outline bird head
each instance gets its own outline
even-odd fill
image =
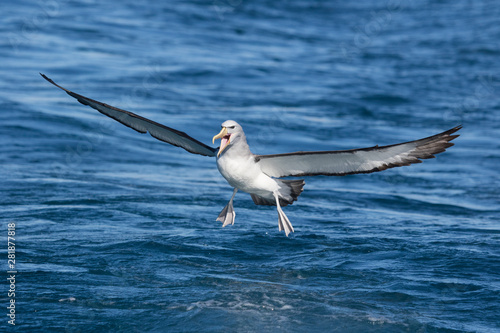
[[[221,139],[221,143],[217,157],[219,157],[222,152],[228,147],[239,141],[243,136],[244,138],[244,133],[242,127],[236,122],[232,120],[228,120],[221,124],[222,130],[215,137],[214,135],[212,142],[214,143],[216,139]]]

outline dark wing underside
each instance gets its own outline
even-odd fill
[[[387,146],[338,151],[300,152],[270,155],[256,155],[255,158],[262,171],[269,176],[277,178],[291,176],[312,176],[317,175],[340,176],[361,173],[371,173],[395,167],[405,166],[416,163],[421,163],[423,159],[435,158],[435,154],[443,152],[454,144],[449,142],[460,135],[451,135],[463,127],[458,126],[436,135],[418,140]]]
[[[216,155],[216,149],[208,146],[191,137],[185,133],[163,125],[128,111],[117,108],[109,105],[86,97],[73,92],[57,84],[52,80],[43,74],[41,74],[42,77],[57,87],[63,90],[69,95],[73,97],[83,104],[91,107],[103,114],[141,133],[150,133],[150,135],[157,139],[182,148],[192,153],[211,157]]]

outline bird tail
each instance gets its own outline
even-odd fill
[[[280,187],[279,192],[279,203],[281,207],[284,207],[291,204],[298,199],[298,196],[302,193],[305,182],[303,179],[296,180],[292,180],[276,179]],[[256,205],[263,205],[276,206],[276,202],[274,199],[270,199],[259,196],[255,194],[251,194],[252,199]]]
[[[280,195],[280,205],[285,206],[293,203],[293,202],[298,200],[298,198],[303,191],[303,188],[306,182],[302,179],[297,180],[280,180],[280,187],[281,187],[279,191]]]

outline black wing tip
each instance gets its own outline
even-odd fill
[[[40,72],[38,73],[46,80],[51,83],[55,85],[55,82],[44,74]]]
[[[463,128],[463,125],[461,124],[439,134],[437,135],[445,138],[448,142],[453,140],[460,136],[460,134],[456,134],[452,135],[454,133],[458,131]],[[451,145],[453,145],[452,143]]]
[[[464,127],[462,126],[464,125],[460,124],[456,126],[447,131],[446,131],[442,134],[447,134],[449,135],[454,133],[458,131]],[[461,134],[457,134],[453,136],[453,139],[459,136]]]
[[[452,128],[437,135],[436,136],[436,137],[440,137],[445,140],[446,140],[446,143],[445,148],[448,148],[454,145],[454,143],[449,142],[460,136],[460,134],[456,134],[452,135],[454,133],[458,131],[463,128],[463,125],[461,124]]]
[[[435,158],[435,155],[445,152],[449,148],[455,145],[452,141],[461,135],[457,134],[451,135],[464,127],[461,124],[448,130],[430,137],[419,140],[416,141],[420,143],[413,152],[409,155],[417,160],[411,163],[418,163],[417,161],[425,159]]]
[[[432,139],[441,138],[445,138],[449,141],[451,141],[461,135],[459,134],[451,135],[454,133],[458,131],[464,127],[460,124],[450,129],[434,135],[421,139],[421,140]],[[419,140],[415,140],[418,141],[420,141]]]
[[[59,85],[54,82],[54,81],[44,74],[40,72],[39,74],[47,81],[52,84],[58,87],[60,87]]]
[[[63,90],[73,97],[76,98],[75,96],[74,96],[70,94],[75,94],[73,93],[72,92],[56,83],[51,79],[44,74],[40,72],[39,74],[47,81],[57,87]]]

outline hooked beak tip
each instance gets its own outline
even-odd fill
[[[227,134],[227,128],[225,127],[223,127],[221,131],[216,135],[213,137],[212,142],[213,143],[214,143],[216,139],[219,139],[223,137]]]
[[[214,136],[212,142],[214,143],[216,139],[222,139],[221,144],[217,156],[218,158],[222,152],[227,146],[230,142],[230,135],[228,135],[226,126],[225,128],[224,126],[218,135]],[[224,137],[228,136],[227,137],[227,138]]]

